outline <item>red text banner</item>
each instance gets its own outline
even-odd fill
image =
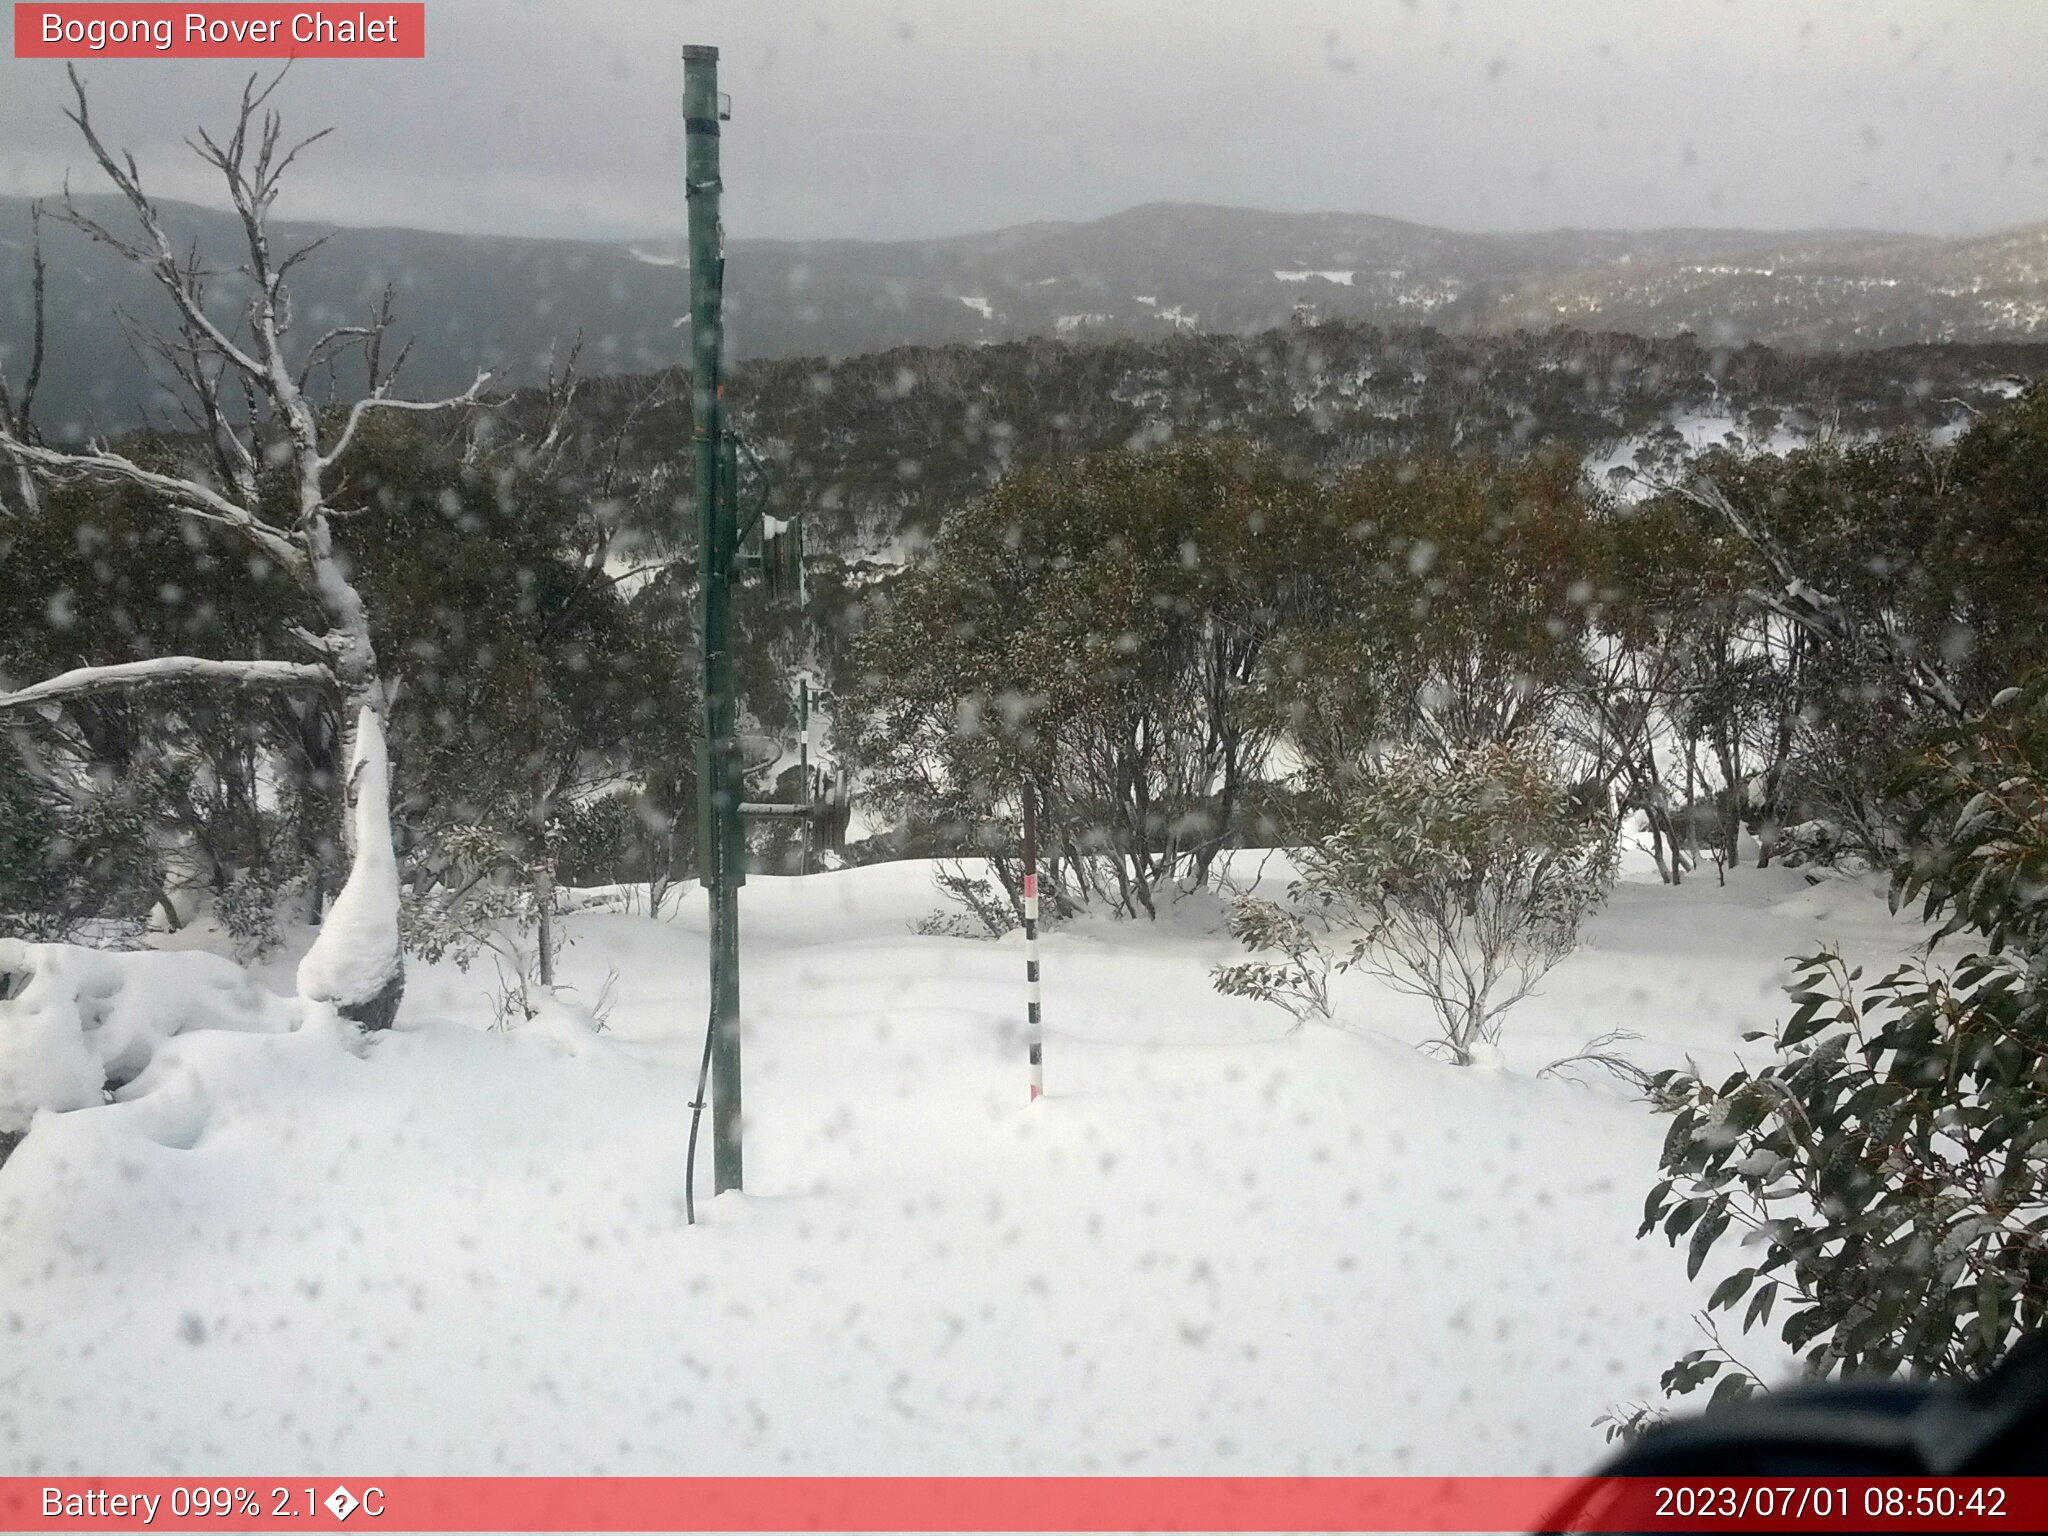
[[[425,54],[425,3],[360,3],[350,4],[189,4],[63,3],[14,5],[14,41],[16,58],[423,58]]]
[[[1516,1532],[1923,1531],[2022,1532],[2048,1530],[2048,1478],[1894,1479],[1659,1479],[1262,1477],[372,1478],[0,1478],[0,1531],[474,1531],[1213,1532]]]

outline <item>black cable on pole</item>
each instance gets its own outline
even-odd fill
[[[691,1103],[692,1114],[686,1152],[686,1176],[685,1197],[686,1225],[694,1225],[694,1168],[702,1117],[708,1101],[708,1091],[717,1023],[720,980],[719,956],[714,945],[712,952],[711,993],[696,1095]],[[715,876],[721,862],[721,849],[715,844],[711,849],[700,851],[700,862],[709,859]],[[706,882],[707,892],[713,889],[712,882]]]
[[[686,1176],[685,1197],[686,1225],[694,1225],[694,1171],[701,1121],[707,1102],[717,1016],[717,1002],[719,991],[718,957],[714,948],[712,958],[711,994],[696,1094],[691,1104],[692,1114],[686,1152]],[[709,857],[715,869],[720,851],[715,847],[700,855],[700,859]]]
[[[713,1024],[708,1020],[696,1095],[691,1104],[692,1114],[686,1154],[686,1186],[685,1191],[686,1225],[694,1225],[694,1166],[702,1116],[706,1105],[713,1046]]]

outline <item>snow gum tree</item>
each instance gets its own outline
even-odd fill
[[[1588,579],[1599,540],[1573,463],[1554,456],[1516,463],[1429,457],[1369,461],[1338,476],[1323,494],[1325,532],[1308,556],[1320,602],[1298,609],[1286,634],[1264,654],[1261,702],[1321,780],[1338,787],[1373,766],[1384,751],[1409,743],[1447,756],[1481,744],[1539,738],[1551,725],[1568,684],[1578,671],[1595,588]]]
[[[1660,874],[1668,883],[1681,883],[1703,844],[1722,871],[1735,861],[1744,825],[1756,828],[1764,863],[1770,858],[1801,723],[1803,676],[1812,647],[1803,630],[1749,600],[1747,555],[1728,532],[1676,497],[1611,508],[1601,527],[1600,563],[1590,574],[1597,596],[1583,666],[1569,689],[1562,734],[1582,755],[1581,777],[1616,791],[1625,807],[1641,815]]]
[[[1781,458],[1714,453],[1629,520],[1656,524],[1665,546],[1707,550],[1706,563],[1637,559],[1635,570],[1678,578],[1712,567],[1715,579],[1678,587],[1683,646],[1666,650],[1682,664],[1661,684],[1675,736],[1706,738],[1722,785],[1749,780],[1767,853],[1775,823],[1815,822],[1835,841],[1884,863],[1896,856],[1904,830],[1886,786],[1901,756],[1982,711],[2010,681],[2038,663],[2048,639],[2039,596],[2048,573],[2043,487],[2048,484],[2048,389],[2037,386],[1983,414],[1952,448],[1904,432],[1865,443],[1825,444]],[[1644,582],[1621,571],[1614,585],[1642,587]]]
[[[1294,573],[1315,569],[1306,544],[1314,490],[1242,445],[1204,441],[1142,454],[1116,452],[1016,471],[944,524],[927,562],[902,582],[852,657],[861,682],[847,709],[867,793],[914,824],[951,829],[963,841],[1012,817],[1027,779],[1039,792],[1041,837],[1056,902],[1098,897],[1128,915],[1152,914],[1162,885],[1205,882],[1273,738],[1248,705],[1260,659],[1294,600]],[[999,859],[996,873],[1014,887],[1017,871]],[[1005,830],[992,848],[1015,849],[1015,830]]]
[[[134,218],[134,233],[118,233],[67,198],[59,216],[148,275],[170,305],[174,328],[150,338],[150,348],[183,388],[186,412],[203,448],[197,456],[125,452],[103,441],[61,447],[43,442],[15,408],[0,423],[0,460],[15,477],[12,517],[34,517],[40,485],[86,482],[139,490],[161,514],[238,545],[252,563],[286,573],[315,621],[292,627],[301,658],[168,656],[75,669],[0,694],[0,711],[14,712],[110,691],[198,683],[242,689],[319,690],[336,713],[338,762],[348,767],[340,839],[353,864],[337,905],[350,920],[325,927],[302,973],[303,983],[346,1015],[372,1028],[390,1024],[404,983],[397,942],[383,717],[389,701],[366,607],[337,543],[335,525],[353,511],[333,502],[336,470],[365,421],[382,412],[436,410],[475,401],[487,379],[482,375],[460,396],[428,402],[396,398],[383,346],[393,318],[388,300],[366,324],[337,326],[298,346],[289,277],[322,242],[282,252],[273,247],[268,220],[284,175],[300,152],[322,135],[288,145],[270,98],[283,77],[245,85],[232,131],[219,138],[201,129],[192,147],[220,178],[242,228],[237,315],[196,251],[176,248],[131,156],[110,151],[91,120],[86,90],[73,71],[70,118]],[[308,391],[312,373],[352,351],[362,356],[365,391],[345,410],[323,414]]]

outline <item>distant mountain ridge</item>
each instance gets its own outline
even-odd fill
[[[1287,213],[1160,202],[1088,222],[1031,224],[966,236],[901,242],[733,240],[728,251],[730,337],[737,357],[847,356],[903,345],[1267,330],[1301,316],[1480,333],[1565,326],[1663,336],[1690,330],[1714,346],[1756,341],[1801,350],[2048,339],[2048,223],[1964,239],[1852,231],[1655,230],[1464,233],[1367,214]],[[482,366],[515,385],[535,382],[581,332],[586,373],[649,372],[679,360],[685,295],[680,240],[579,241],[279,223],[279,245],[329,234],[331,242],[297,274],[298,326],[307,337],[366,314],[387,282],[396,285],[400,333],[416,340],[406,382],[417,392],[459,389]],[[49,431],[116,430],[170,409],[123,336],[121,315],[154,325],[164,310],[144,279],[70,229],[45,221],[50,277],[49,345],[39,415]],[[0,197],[0,360],[19,384],[29,335],[28,201]],[[218,210],[164,202],[172,231],[229,263],[239,226]],[[124,211],[106,197],[82,201],[120,228]],[[330,383],[338,394],[359,386],[343,368]]]

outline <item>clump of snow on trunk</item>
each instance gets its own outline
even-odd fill
[[[301,997],[331,1003],[341,1015],[374,1030],[391,1026],[404,987],[399,935],[399,886],[389,817],[389,767],[380,717],[367,705],[359,710],[349,775],[353,858],[347,879],[325,919],[318,938],[299,965],[296,979]]]

